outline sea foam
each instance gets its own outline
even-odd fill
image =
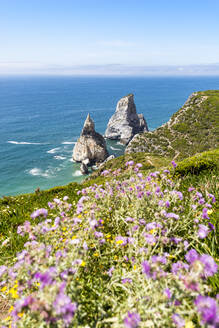
[[[52,149],[47,151],[47,153],[53,154],[57,152],[60,148],[61,147],[56,147],[58,148],[54,148]]]
[[[82,174],[80,170],[76,170],[72,175],[72,176],[77,177],[81,176]]]
[[[67,157],[57,155],[53,157],[56,159],[59,160],[65,160],[66,158]]]
[[[72,144],[76,144],[76,142],[65,141],[61,143],[65,145]]]
[[[15,144],[20,145],[40,145],[43,143],[29,142],[25,142],[11,141],[7,141],[7,143]]]
[[[48,179],[49,175],[48,172],[44,172],[40,169],[38,168],[34,168],[28,171],[30,175],[37,176],[47,177]]]

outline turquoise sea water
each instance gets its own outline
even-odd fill
[[[173,113],[181,107],[191,93],[198,90],[219,89],[219,77],[182,77],[178,78],[168,77],[139,78],[133,77],[45,77],[0,77],[0,196],[31,192],[38,187],[44,189],[58,185],[63,185],[73,181],[80,181],[82,177],[79,170],[79,164],[71,162],[72,150],[75,142],[79,136],[88,111],[95,122],[96,129],[99,133],[104,133],[108,120],[115,111],[117,100],[129,93],[134,93],[138,113],[143,113],[151,130],[156,128],[167,121]],[[118,155],[122,153],[123,147],[115,142],[109,142],[108,146],[109,152]]]

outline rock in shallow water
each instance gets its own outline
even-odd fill
[[[73,152],[73,160],[77,161],[78,162],[88,161],[90,166],[91,165],[102,162],[109,156],[107,151],[106,144],[105,140],[102,135],[101,135],[95,131],[95,127],[94,123],[89,114],[88,115],[86,119],[82,130],[81,135],[74,147]]]
[[[113,139],[118,140],[124,144],[128,144],[128,142],[132,139],[135,134],[148,131],[147,124],[143,114],[137,114],[135,105],[134,100],[134,94],[130,94],[120,99],[117,105],[115,114],[111,117],[108,123],[107,128],[105,132],[105,137],[109,139]]]
[[[83,161],[82,164],[80,166],[80,170],[83,175],[85,175],[89,173],[88,167]]]

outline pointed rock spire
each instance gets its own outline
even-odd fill
[[[82,128],[81,136],[84,135],[90,134],[94,134],[95,132],[95,126],[94,122],[91,118],[89,112],[87,116],[87,117],[84,123],[83,130]]]
[[[103,162],[108,156],[105,139],[104,139],[102,135],[101,135],[95,131],[95,125],[93,120],[91,119],[90,114],[88,114],[83,127],[80,137],[74,147],[73,152],[73,160],[80,162],[86,161],[90,165]]]

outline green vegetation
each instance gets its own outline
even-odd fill
[[[208,323],[216,322],[215,316],[210,320],[204,314],[200,300],[208,303],[210,307],[217,303],[214,298],[219,286],[219,277],[215,274],[217,270],[218,244],[217,236],[219,200],[218,175],[218,150],[197,155],[178,163],[176,167],[158,171],[158,166],[166,166],[160,157],[138,154],[136,158],[145,160],[143,165],[133,163],[136,154],[120,157],[115,166],[103,171],[101,176],[80,185],[75,183],[67,186],[31,194],[1,199],[1,212],[4,222],[1,226],[4,242],[8,230],[14,231],[13,235],[9,233],[7,243],[1,246],[2,256],[4,251],[4,265],[8,263],[9,275],[6,266],[1,266],[2,284],[0,295],[7,301],[6,312],[1,323],[7,327],[16,324],[18,328],[35,327],[114,327],[145,327],[149,322],[151,327],[174,328],[177,320],[184,323],[184,327],[209,327]],[[161,309],[163,314],[158,317],[153,314]],[[128,326],[130,316],[136,325]],[[215,226],[214,230],[208,226],[208,221]],[[15,259],[15,252],[23,250]],[[38,212],[36,208],[41,208],[44,212]],[[11,274],[12,267],[17,276]],[[149,169],[148,160],[152,161]],[[14,234],[18,228],[17,238]],[[209,221],[204,217],[209,215]],[[19,226],[15,224],[19,219]],[[47,201],[52,202],[47,206]],[[35,210],[34,215],[29,215]]]
[[[170,121],[154,131],[141,134],[134,138],[130,143],[127,148],[128,153],[143,151],[151,153],[179,159],[194,155],[199,152],[201,152],[218,147],[219,143],[219,90],[211,90],[209,91],[197,92],[192,95],[180,110],[171,117]]]

